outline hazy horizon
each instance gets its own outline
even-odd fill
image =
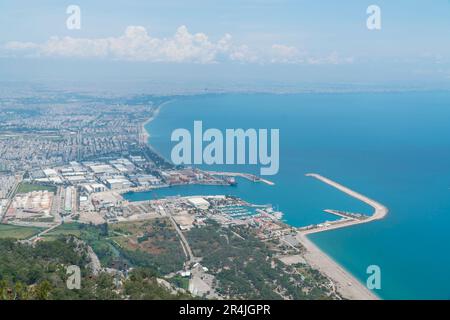
[[[66,13],[69,3],[46,0],[37,4],[27,1],[16,1],[3,4],[0,13],[0,81],[21,81],[59,83],[84,83],[95,82],[106,85],[117,83],[143,83],[147,86],[170,88],[174,91],[229,90],[234,87],[265,91],[277,88],[281,91],[348,85],[364,87],[450,89],[450,45],[448,39],[450,2],[446,0],[435,1],[431,7],[427,1],[351,1],[345,3],[296,1],[289,0],[275,1],[267,0],[229,1],[219,4],[198,0],[187,3],[180,1],[118,1],[114,3],[81,0],[74,3],[80,10],[80,29],[71,29],[66,26],[72,12]],[[369,30],[365,24],[369,16],[366,11],[371,4],[379,5],[381,16],[381,30]]]

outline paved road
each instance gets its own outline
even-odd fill
[[[179,237],[184,251],[187,259],[187,264],[189,264],[195,262],[195,258],[187,240],[182,232],[179,228],[177,224],[172,215],[172,213],[169,208],[167,211],[164,209],[171,222],[176,230],[177,233]]]
[[[27,241],[31,242],[45,234],[53,230],[58,227],[62,224],[62,222],[58,222],[58,223],[50,227],[35,235],[26,240]]]
[[[4,217],[12,202],[13,198],[17,191],[19,187],[19,186],[23,179],[23,175],[19,176],[20,175],[16,176],[16,181],[14,186],[13,186],[8,194],[8,199],[7,203],[0,214],[0,222],[2,222]]]

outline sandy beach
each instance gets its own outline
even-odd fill
[[[140,143],[143,144],[147,144],[150,137],[150,135],[146,129],[146,125],[153,121],[158,115],[160,111],[160,109],[162,105],[159,105],[154,111],[151,117],[141,124],[140,133],[140,139],[141,139]]]
[[[383,205],[330,179],[317,174],[307,174],[307,176],[317,179],[353,197],[366,203],[374,208],[374,212],[369,218],[362,220],[351,220],[307,230],[299,230],[296,239],[306,248],[307,252],[304,256],[305,259],[312,267],[317,269],[326,275],[335,283],[337,291],[345,298],[353,300],[377,300],[380,298],[371,291],[350,273],[316,246],[313,242],[308,239],[307,235],[314,233],[323,232],[335,229],[342,228],[364,223],[368,223],[375,220],[383,219],[388,214],[388,209]]]
[[[144,144],[148,144],[151,147],[148,140],[150,137],[150,135],[146,128],[145,129],[146,125],[153,121],[158,116],[160,111],[163,106],[172,102],[176,100],[175,99],[171,99],[173,100],[166,101],[156,106],[156,108],[153,113],[151,117],[141,124],[140,129],[140,143]]]
[[[334,282],[336,289],[344,298],[352,300],[377,300],[380,298],[377,296],[346,270],[335,261],[318,248],[315,244],[311,242],[303,232],[298,232],[296,239],[306,248],[307,252],[303,257],[310,266],[318,270],[330,278]]]

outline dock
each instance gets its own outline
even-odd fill
[[[350,212],[338,210],[330,209],[325,209],[324,212],[332,214],[343,218],[350,219],[359,220],[363,220],[368,218],[369,217],[363,214]]]
[[[222,172],[210,171],[206,171],[207,174],[214,176],[221,176],[236,177],[240,177],[249,180],[253,182],[261,182],[271,186],[275,186],[275,183],[269,180],[259,177],[259,176],[247,173],[233,172]]]
[[[318,174],[310,173],[305,175],[319,180],[367,204],[372,207],[373,207],[374,211],[372,215],[364,219],[351,219],[343,223],[339,223],[331,224],[317,228],[307,229],[309,230],[302,231],[302,233],[308,234],[346,227],[357,224],[366,223],[377,220],[383,219],[387,215],[388,211],[387,207],[376,201],[368,197],[350,189],[332,180]],[[333,211],[328,213],[336,214],[337,210],[330,210]]]
[[[341,293],[345,298],[353,300],[378,300],[379,297],[334,260],[326,254],[309,239],[307,235],[360,224],[382,219],[388,214],[388,209],[382,204],[321,175],[313,173],[306,174],[306,176],[317,179],[367,204],[375,210],[371,216],[365,216],[360,219],[353,217],[348,217],[346,212],[334,210],[328,210],[333,214],[339,215],[343,218],[337,221],[298,229],[296,238],[303,246],[306,250],[304,257],[307,262],[314,268],[325,274],[334,281],[337,291]]]

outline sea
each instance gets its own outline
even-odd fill
[[[146,126],[150,135],[149,143],[168,160],[174,144],[170,139],[172,131],[178,128],[193,130],[194,121],[201,120],[204,128],[231,129],[280,129],[280,167],[277,175],[264,177],[274,182],[275,186],[238,179],[238,186],[179,186],[125,195],[131,201],[152,199],[172,195],[198,195],[221,194],[236,195],[254,204],[270,204],[284,213],[283,219],[287,223],[297,227],[335,220],[335,216],[325,213],[323,209],[334,209],[369,214],[373,213],[371,207],[305,174],[315,172],[338,182],[387,206],[390,212],[383,220],[308,236],[320,248],[363,283],[368,279],[367,267],[375,265],[381,269],[381,288],[373,291],[383,299],[450,299],[450,92],[383,92],[377,93],[225,94],[208,94],[177,97],[162,107],[158,117]],[[260,167],[256,165],[201,165],[202,169],[247,172],[258,174]]]

